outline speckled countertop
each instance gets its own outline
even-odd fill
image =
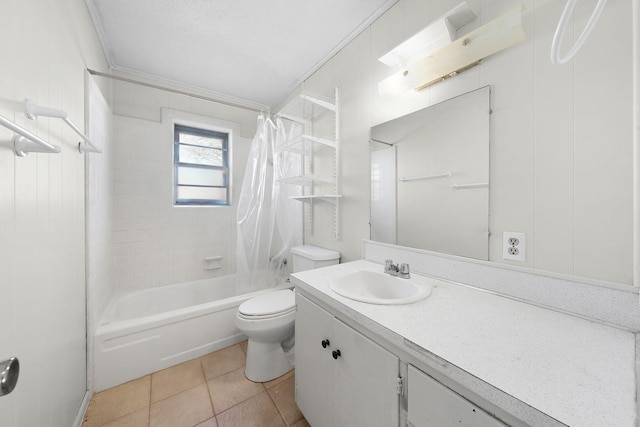
[[[377,305],[358,302],[340,296],[330,289],[330,280],[336,276],[358,270],[382,271],[382,265],[360,260],[321,269],[292,274],[294,284],[302,291],[330,305],[343,315],[357,321],[370,331],[392,341],[404,343],[408,340],[427,352],[436,356],[543,414],[570,426],[634,426],[636,421],[635,337],[633,333],[458,284],[425,277],[433,287],[432,295],[425,300],[407,305]],[[502,408],[509,412],[516,408]]]

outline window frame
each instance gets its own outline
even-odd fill
[[[231,206],[232,197],[231,190],[231,142],[232,138],[231,131],[227,129],[215,129],[197,124],[175,121],[172,126],[173,142],[173,207],[193,206],[208,207],[222,207]],[[178,184],[180,167],[184,167],[197,168],[214,171],[221,171],[223,174],[224,185],[188,185],[192,187],[215,188],[222,188],[226,189],[226,199],[182,199],[178,198],[178,188],[182,185]],[[180,146],[185,146],[202,147],[222,151],[222,166],[180,162],[179,155]],[[191,144],[181,143],[179,138],[181,134],[185,134],[222,139],[223,143],[222,149]]]

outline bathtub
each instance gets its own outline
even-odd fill
[[[157,287],[127,294],[114,298],[107,308],[94,334],[94,388],[96,392],[106,389],[245,340],[247,338],[235,327],[235,318],[238,306],[249,298],[272,290],[264,290],[242,295],[235,295],[235,275],[199,280],[180,284]],[[273,289],[281,289],[292,286],[286,283]]]

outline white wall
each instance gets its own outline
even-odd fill
[[[77,152],[78,136],[59,119],[40,118],[36,121],[28,120],[24,113],[24,99],[29,98],[42,105],[66,111],[77,126],[84,128],[84,109],[85,67],[105,69],[105,62],[83,1],[4,0],[0,9],[3,18],[0,33],[0,114],[62,149],[60,154],[30,154],[25,158],[16,157],[11,148],[12,132],[0,126],[0,300],[2,304],[2,320],[0,324],[0,361],[14,355],[21,361],[20,376],[16,389],[10,394],[0,398],[0,426],[70,426],[74,423],[86,392],[85,289],[85,241],[84,156]]]
[[[522,17],[527,41],[486,59],[481,65],[425,90],[391,97],[380,97],[376,85],[393,71],[377,61],[379,57],[458,4],[458,0],[401,0],[305,82],[303,89],[331,97],[335,86],[340,88],[341,109],[342,240],[334,241],[332,235],[332,209],[328,206],[316,206],[314,236],[306,235],[306,242],[339,250],[345,262],[361,256],[361,239],[369,237],[369,191],[369,163],[361,160],[369,157],[369,127],[485,85],[491,85],[493,114],[491,119],[490,260],[502,263],[502,231],[526,232],[527,259],[523,266],[629,284],[632,279],[632,41],[631,2],[609,2],[597,26],[579,54],[566,66],[553,66],[549,61],[551,38],[565,2],[550,0],[521,2],[527,7]],[[469,4],[480,17],[461,30],[466,33],[520,4],[516,1],[470,0]],[[579,2],[575,12],[575,22],[566,34],[568,39],[581,31],[593,8],[593,2]]]

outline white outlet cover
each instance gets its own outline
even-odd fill
[[[508,260],[523,262],[525,261],[525,247],[526,249],[525,240],[525,233],[517,232],[503,232],[503,259]],[[518,243],[515,245],[511,244],[510,239],[514,239]]]

